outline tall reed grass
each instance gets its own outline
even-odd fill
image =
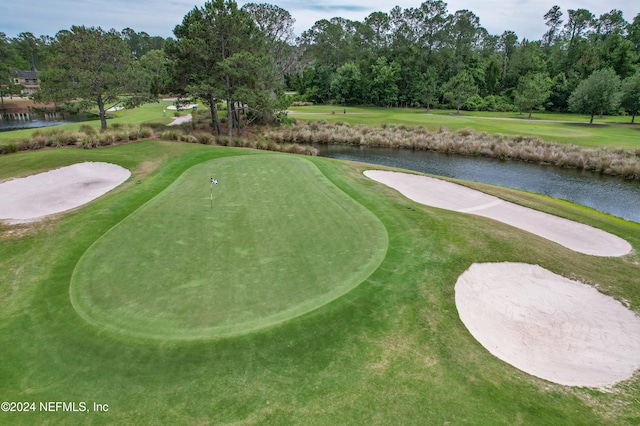
[[[50,147],[53,148],[57,147],[74,146],[82,148],[92,148],[113,145],[121,143],[154,137],[157,137],[157,132],[151,127],[143,125],[141,126],[130,125],[126,126],[113,126],[105,131],[99,132],[94,128],[87,125],[82,125],[78,131],[74,131],[55,129],[44,131],[39,129],[33,133],[30,138],[19,139],[8,143],[0,145],[0,155],[21,151],[34,150]]]
[[[322,121],[310,121],[300,125],[276,128],[266,132],[265,136],[276,143],[315,144],[333,144],[433,151],[450,154],[480,156],[553,165],[561,167],[581,169],[603,174],[620,176],[630,179],[640,179],[640,149],[634,152],[604,147],[600,148],[586,148],[568,144],[561,144],[545,142],[536,137],[520,136],[491,135],[469,129],[463,129],[453,132],[441,127],[438,131],[431,131],[421,126],[415,127],[403,125],[383,125],[379,127],[373,127],[362,125],[351,125],[340,122],[328,122]]]
[[[5,144],[0,145],[0,155],[22,151],[71,146],[83,148],[93,148],[118,144],[144,139],[154,138],[163,140],[214,145],[240,147],[294,153],[313,156],[318,154],[318,150],[312,146],[296,144],[278,144],[259,136],[232,138],[212,134],[210,130],[200,130],[201,126],[196,122],[195,125],[188,124],[169,128],[163,125],[115,125],[103,132],[99,132],[90,126],[83,126],[77,131],[65,131],[58,129],[54,129],[46,131],[35,131],[30,138],[19,139]]]

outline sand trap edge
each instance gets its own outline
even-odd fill
[[[496,220],[537,235],[579,253],[604,257],[617,257],[627,255],[633,251],[631,244],[622,238],[595,227],[508,202],[488,194],[451,182],[421,175],[381,170],[367,170],[362,173],[367,177],[398,191],[406,197],[421,204],[453,211],[481,216]]]
[[[103,162],[83,162],[24,177],[13,179],[0,183],[0,200],[4,201],[0,205],[0,220],[10,224],[28,223],[41,220],[49,216],[74,209],[90,202],[114,189],[130,178],[131,172],[127,169],[115,164]]]
[[[475,263],[459,276],[455,286],[455,301],[461,321],[477,341],[494,356],[529,374],[561,385],[606,388],[631,377],[640,367],[640,317],[616,300],[599,292],[591,286],[559,276],[537,265],[504,262],[500,263]]]

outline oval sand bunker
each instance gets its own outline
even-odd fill
[[[614,299],[587,285],[564,278],[536,265],[516,263],[475,263],[459,277],[455,287],[455,299],[460,318],[473,336],[493,355],[523,371],[546,380],[564,385],[597,387],[611,385],[631,377],[636,369],[640,368],[640,317]]]
[[[10,223],[19,223],[37,220],[49,215],[69,210],[87,203],[116,187],[128,179],[131,175],[130,171],[118,165],[101,162],[84,162],[22,178],[14,179],[0,184],[0,220],[6,220]]]
[[[511,203],[490,195],[450,182],[425,176],[378,170],[369,170],[364,172],[365,176],[391,187],[412,200],[425,205],[487,217],[527,231],[552,241],[577,252],[597,256],[622,256],[631,252],[632,246],[621,238],[597,228]]]

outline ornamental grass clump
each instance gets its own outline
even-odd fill
[[[11,148],[6,148],[7,144],[0,148],[0,155],[20,151],[34,150],[49,147],[55,148],[69,146],[77,146],[83,148],[90,148],[113,145],[119,143],[124,143],[147,138],[158,137],[152,126],[129,126],[115,123],[108,129],[104,131],[99,131],[92,126],[86,124],[82,125],[78,131],[62,130],[58,128],[52,129],[48,131],[36,130],[31,137],[14,141],[8,144]]]
[[[116,139],[115,135],[111,132],[106,132],[99,134],[98,139],[99,137],[99,145],[102,146],[106,146],[113,145],[116,143]]]
[[[11,142],[3,145],[0,145],[0,155],[8,154],[17,152],[19,151],[19,147],[18,146],[15,142]]]
[[[305,155],[311,155],[313,156],[319,154],[317,149],[307,145],[293,144],[285,144],[279,148],[280,151],[289,153]]]
[[[87,149],[90,148],[94,148],[98,146],[99,146],[99,141],[96,135],[94,134],[84,134],[81,138],[79,143],[78,145],[83,148]]]
[[[69,142],[69,134],[72,132],[66,132],[57,130],[49,133],[49,146],[56,147],[60,147],[67,146],[71,144],[75,144],[75,141],[72,143]]]
[[[199,142],[196,136],[186,133],[180,135],[178,140],[182,142],[193,143],[197,143]]]
[[[68,146],[73,145],[77,145],[81,139],[82,138],[82,134],[78,132],[65,132],[64,135],[65,145]]]
[[[79,131],[88,135],[93,135],[98,133],[96,129],[90,125],[86,124],[84,124],[80,126]]]
[[[48,136],[40,132],[34,132],[34,133],[30,139],[29,148],[30,149],[39,149],[48,146]]]
[[[152,128],[145,126],[141,126],[138,130],[138,138],[142,139],[146,139],[151,137],[153,136],[153,132]]]
[[[164,140],[175,141],[179,140],[179,138],[182,132],[181,132],[174,130],[166,130],[161,133],[160,137]]]
[[[199,132],[194,135],[197,139],[198,143],[206,145],[211,145],[215,144],[215,138],[212,134],[204,132]]]

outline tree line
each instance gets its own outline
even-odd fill
[[[468,9],[449,13],[445,1],[429,0],[414,8],[393,7],[389,13],[373,12],[361,22],[338,18],[318,21],[298,39],[302,53],[301,70],[288,76],[288,85],[309,101],[319,103],[368,104],[382,106],[430,107],[434,105],[469,110],[518,110],[530,112],[537,108],[560,112],[571,111],[592,114],[627,112],[633,116],[637,113],[640,91],[640,13],[630,23],[625,20],[621,11],[613,10],[597,17],[586,9],[568,9],[565,14],[559,6],[554,6],[542,17],[549,30],[538,40],[520,39],[515,31],[506,31],[499,35],[493,35],[480,25],[480,19]],[[604,99],[596,100],[590,94],[604,88]],[[603,79],[607,81],[606,88],[599,84]]]
[[[28,71],[44,71],[51,67],[51,63],[54,45],[57,40],[57,36],[42,35],[36,36],[30,32],[23,32],[14,37],[8,37],[4,32],[0,32],[0,83],[7,84],[11,76],[11,69],[16,69]],[[130,28],[126,28],[119,32],[120,36],[124,41],[133,58],[139,59],[152,50],[161,50],[164,45],[165,39],[158,36],[151,36],[145,32],[137,32]]]
[[[120,104],[131,107],[165,93],[200,99],[210,108],[212,128],[219,134],[223,132],[218,108],[226,108],[227,134],[240,134],[250,122],[272,120],[288,106],[283,89],[298,91],[297,100],[309,102],[417,107],[452,107],[458,110],[527,111],[530,115],[534,109],[588,113],[592,115],[627,113],[635,117],[640,103],[640,13],[629,23],[617,9],[597,17],[585,9],[570,9],[565,13],[556,5],[541,17],[549,30],[538,40],[521,39],[513,30],[494,36],[481,26],[479,18],[468,9],[449,13],[443,0],[427,0],[417,7],[372,13],[361,22],[338,17],[319,21],[296,38],[293,32],[294,20],[286,10],[271,4],[247,4],[240,8],[234,0],[213,0],[191,10],[174,29],[174,37],[164,39],[128,28],[121,31],[74,26],[51,37],[22,33],[13,39],[0,32],[0,84],[4,91],[11,90],[11,68],[41,70],[42,89],[36,98],[82,109],[97,108],[106,128],[106,107]]]
[[[294,40],[293,19],[287,11],[271,4],[248,4],[241,8],[232,0],[213,0],[188,12],[174,30],[174,37],[163,39],[129,29],[120,32],[113,29],[106,31],[99,27],[72,26],[69,30],[60,30],[54,37],[42,36],[38,38],[26,32],[12,39],[0,32],[0,83],[2,91],[12,91],[13,68],[40,70],[41,89],[34,96],[36,101],[53,102],[58,106],[83,111],[97,108],[101,121],[101,129],[107,128],[107,108],[119,105],[130,108],[155,99],[161,94],[170,94],[183,99],[200,99],[210,108],[212,128],[219,134],[223,131],[218,113],[219,105],[226,105],[227,134],[231,136],[235,130],[239,136],[249,123],[259,120],[270,121],[287,106],[283,91],[284,76],[291,67]]]

